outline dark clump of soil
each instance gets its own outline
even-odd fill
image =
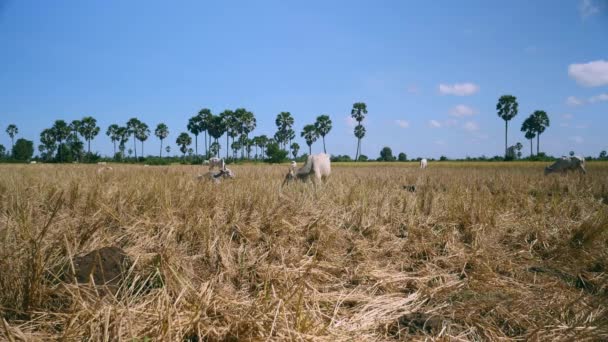
[[[398,321],[390,325],[388,331],[390,335],[397,336],[404,334],[431,333],[437,333],[442,330],[443,322],[443,318],[436,316],[431,316],[423,313],[415,312],[401,316]]]
[[[88,283],[92,277],[95,285],[104,285],[113,287],[118,286],[119,282],[124,278],[124,274],[131,264],[131,260],[125,252],[121,248],[115,247],[103,247],[103,248],[95,250],[83,256],[74,257],[75,276],[78,283]]]

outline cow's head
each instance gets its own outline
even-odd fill
[[[296,166],[295,162],[291,162],[293,163],[291,164],[288,172],[285,177],[283,182],[282,185],[283,186],[288,183],[295,179],[295,170]]]
[[[234,178],[235,175],[234,174],[231,170],[227,168],[223,168],[222,170],[221,168],[219,175],[224,178]]]

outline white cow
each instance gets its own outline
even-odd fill
[[[420,160],[420,169],[426,169],[426,168],[428,164],[428,163],[427,159],[424,159],[424,158]]]
[[[206,179],[211,180],[216,183],[219,183],[222,178],[234,178],[235,176],[233,172],[229,169],[227,168],[223,168],[225,169],[221,169],[218,173],[214,173],[210,171],[197,177],[200,180]]]
[[[214,158],[210,158],[208,163],[209,165],[209,169],[210,171],[217,167],[221,170],[224,170],[225,168],[225,164],[224,160],[216,157],[212,157]]]
[[[559,159],[551,165],[546,167],[544,171],[545,175],[556,172],[561,173],[565,173],[569,171],[574,171],[578,170],[584,174],[587,172],[585,166],[585,160],[582,156],[577,156],[567,157],[565,156]]]
[[[97,174],[100,175],[104,173],[109,172],[113,170],[113,168],[109,166],[104,166],[102,167],[97,170]]]
[[[99,162],[96,164],[101,165],[105,165],[108,163],[106,162]]]
[[[37,162],[35,161],[30,161],[30,164],[37,164]]]
[[[297,179],[304,181],[307,181],[310,177],[315,184],[319,181],[323,180],[324,181],[330,176],[331,170],[331,164],[329,155],[323,153],[309,156],[304,166],[300,168],[296,171],[296,165],[293,161],[282,185],[284,185],[292,180]]]

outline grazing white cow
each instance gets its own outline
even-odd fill
[[[209,169],[210,171],[217,167],[221,170],[224,170],[225,168],[225,164],[224,160],[216,157],[212,157],[214,158],[210,158],[208,163],[209,165]]]
[[[108,163],[106,162],[99,162],[96,164],[101,165],[105,165]]]
[[[35,161],[30,161],[30,164],[37,164],[37,162]]]
[[[307,181],[310,177],[315,184],[319,181],[323,180],[324,181],[330,176],[331,170],[330,156],[323,153],[309,156],[304,166],[300,168],[296,171],[296,165],[293,161],[282,185],[284,185],[292,180],[297,179],[304,181]]]
[[[546,167],[544,171],[545,175],[552,173],[565,173],[569,171],[579,171],[586,175],[585,160],[583,157],[577,156],[567,157],[565,156],[559,159],[551,165]]]
[[[99,174],[99,175],[113,170],[113,168],[109,166],[104,166],[102,167],[97,170],[97,174]]]
[[[197,177],[200,180],[207,179],[212,181],[216,183],[219,183],[222,178],[234,178],[234,174],[230,169],[226,168],[222,169],[217,173],[214,173],[210,171]]]
[[[424,158],[420,160],[420,169],[426,169],[426,168],[428,164],[428,163],[427,159],[424,159]]]

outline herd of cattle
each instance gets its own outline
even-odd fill
[[[312,180],[315,184],[321,181],[325,181],[331,174],[331,165],[330,156],[324,153],[309,156],[305,164],[298,169],[295,161],[292,162],[282,184],[282,187],[294,180],[298,180],[303,181]],[[583,157],[575,156],[563,157],[555,162],[551,165],[546,167],[544,171],[545,175],[552,173],[564,173],[570,171],[579,171],[586,175],[585,161]],[[219,158],[211,158],[203,163],[209,166],[209,172],[198,176],[199,179],[208,179],[218,183],[225,178],[235,178],[234,172],[226,167],[224,160]],[[426,169],[428,165],[427,159],[420,160],[420,169]],[[220,171],[214,172],[215,167]]]

